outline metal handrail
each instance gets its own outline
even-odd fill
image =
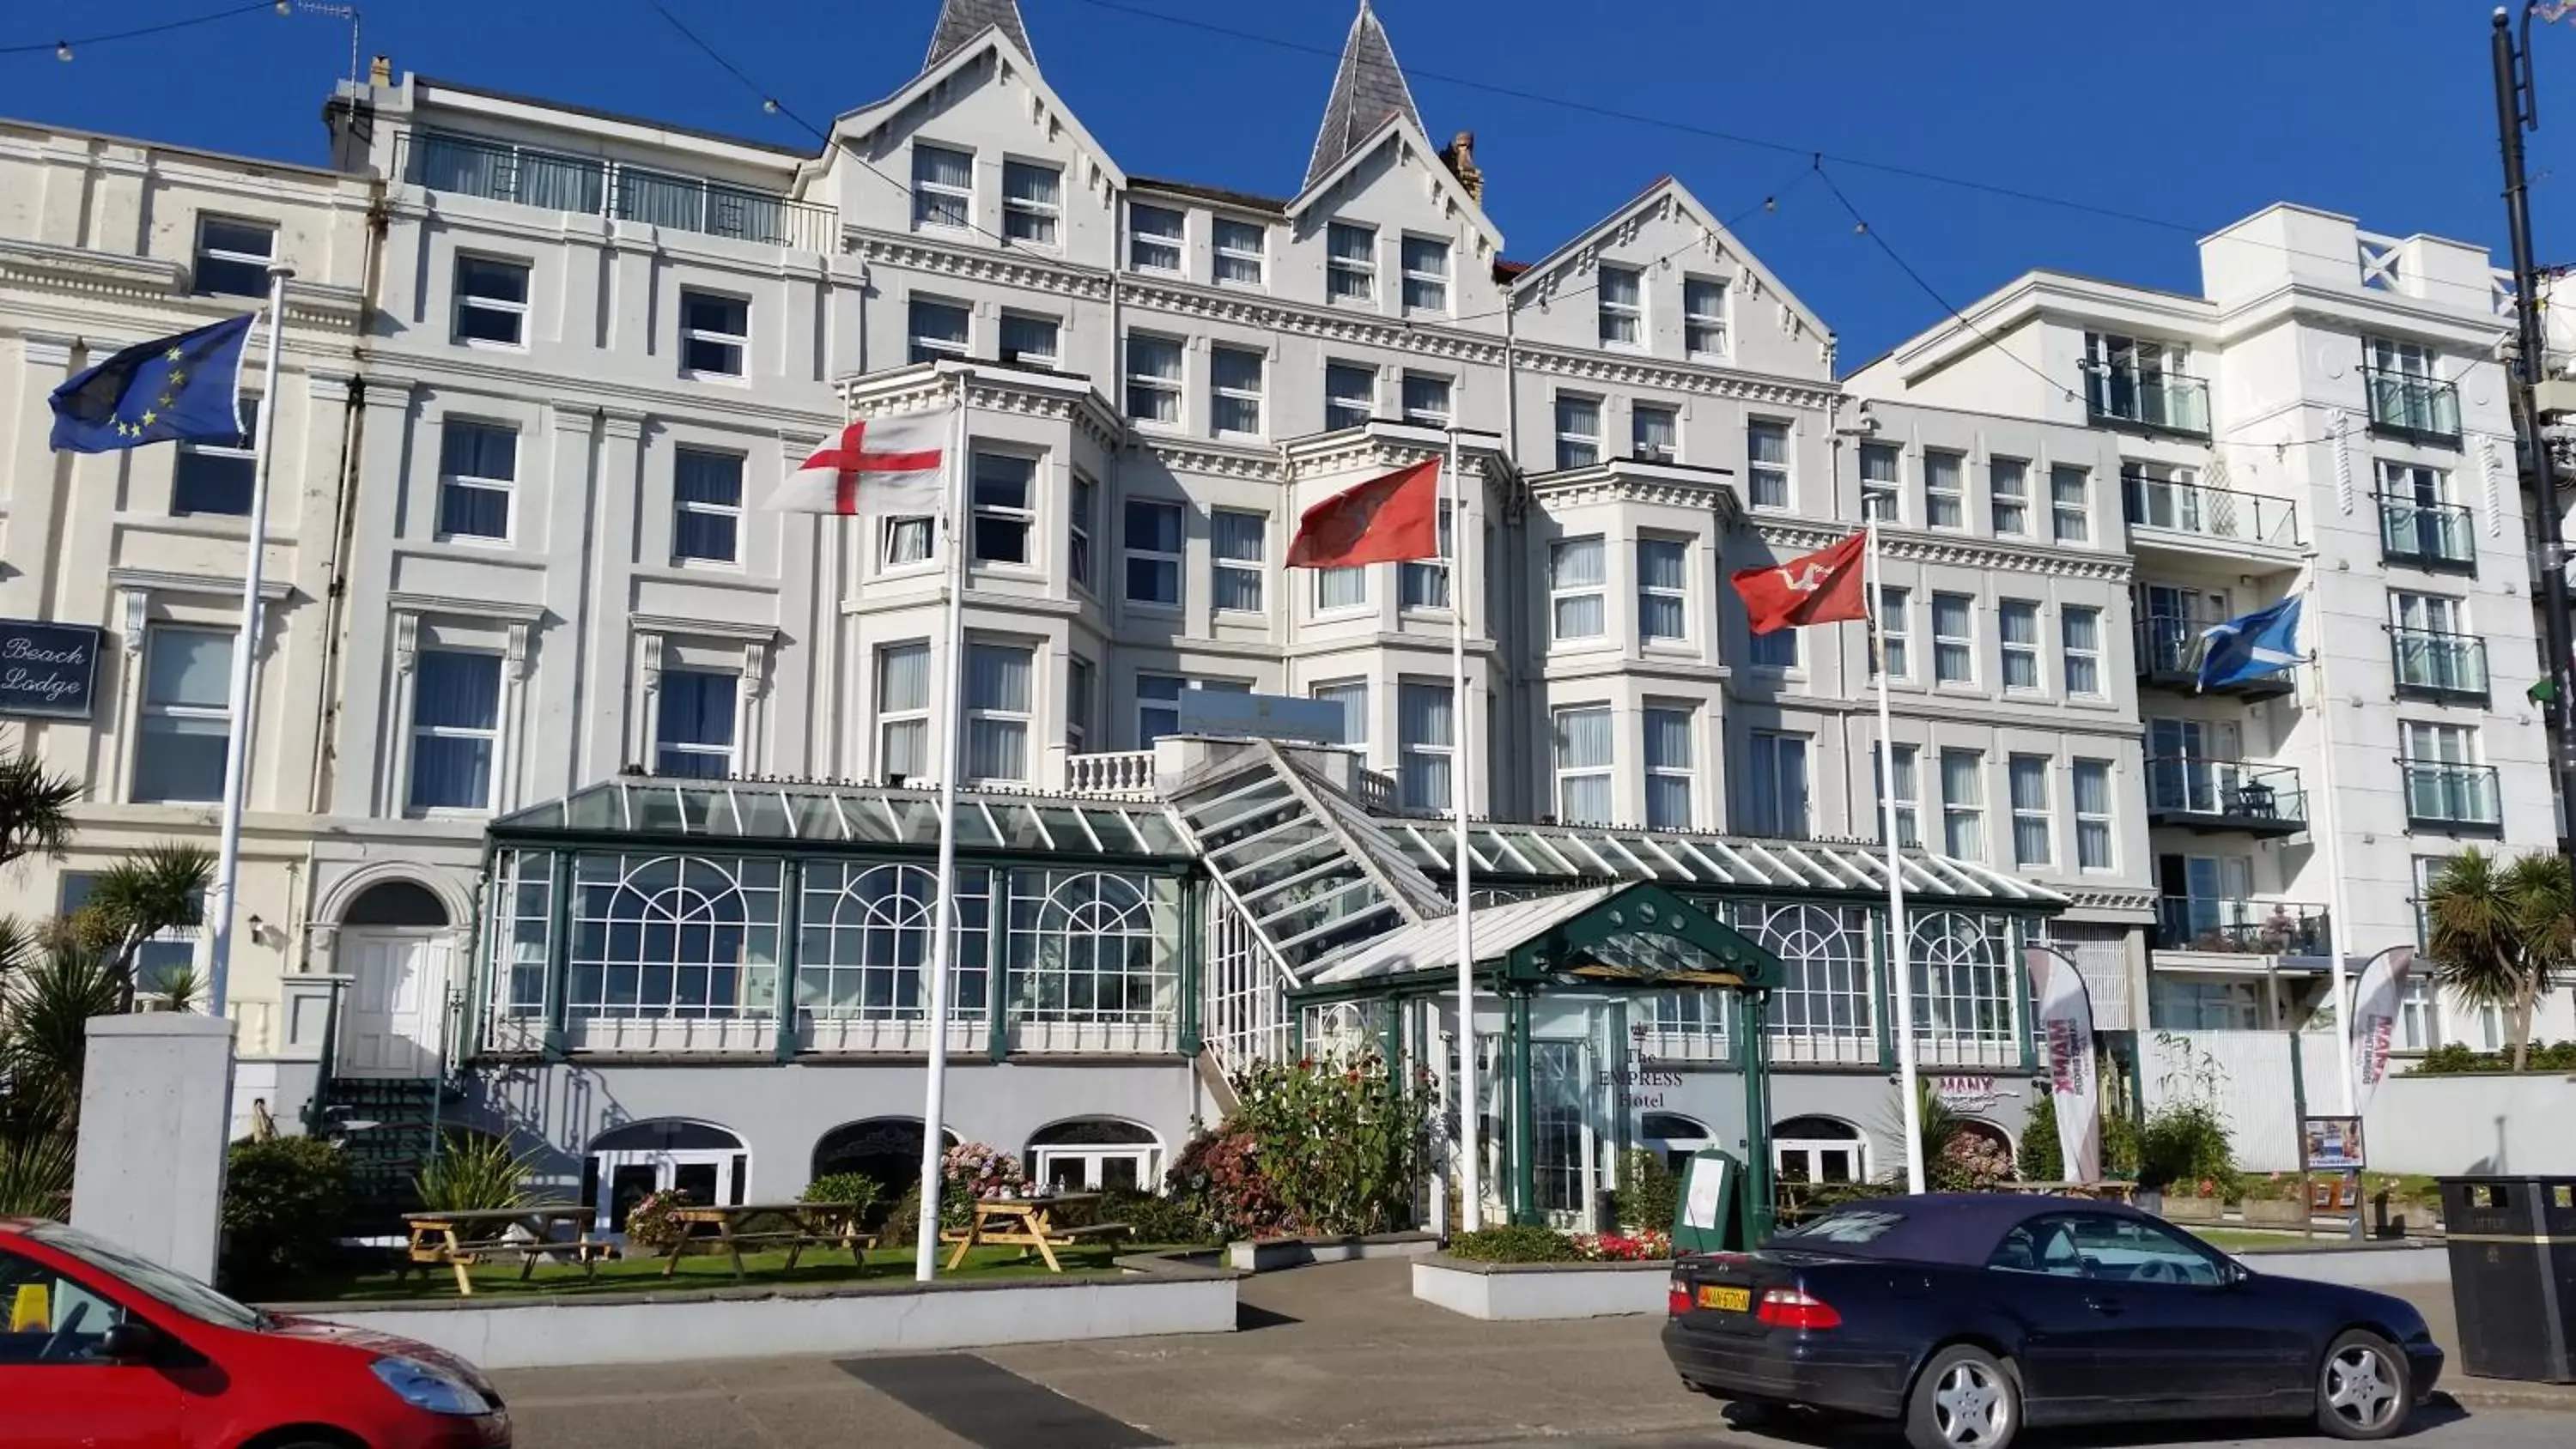
[[[679,230],[816,252],[833,251],[838,227],[838,209],[695,175],[445,131],[417,131],[398,136],[394,172],[404,184],[535,207],[652,224]]]
[[[2492,765],[2400,759],[2409,820],[2461,825],[2492,826],[2502,823],[2497,769]]]
[[[2149,809],[2297,824],[2306,821],[2304,789],[2297,768],[2194,756],[2162,755],[2145,759]]]
[[[2394,627],[2390,628],[2392,669],[2397,686],[2456,694],[2484,695],[2490,690],[2484,640],[2474,636]]]
[[[2384,556],[2474,565],[2476,557],[2472,511],[2466,505],[2428,502],[2383,493],[2378,495]]]
[[[2362,372],[2372,427],[2414,437],[2458,439],[2462,433],[2457,390],[2455,384],[2427,376],[2391,371],[2364,364]]]
[[[2159,898],[2156,949],[2218,953],[2307,956],[2331,954],[2330,912],[2324,906],[2304,903],[2189,896],[2167,896]]]
[[[2124,471],[2121,478],[2124,514],[2129,525],[2277,546],[2296,547],[2301,543],[2295,502],[2261,495]]]
[[[2131,422],[2144,427],[2207,437],[2210,433],[2208,391],[2205,380],[2172,372],[2143,373],[2134,367],[2101,362],[2083,363],[2088,411],[2096,418]]]

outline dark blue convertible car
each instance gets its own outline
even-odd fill
[[[1934,1195],[1857,1200],[1774,1236],[1759,1252],[1685,1257],[1675,1266],[1663,1339],[1674,1366],[1692,1389],[1752,1406],[1800,1406],[1899,1421],[1914,1449],[2006,1449],[2024,1426],[2158,1418],[2312,1417],[2327,1435],[2376,1440],[2396,1434],[2432,1389],[2445,1360],[2417,1311],[2400,1299],[2356,1289],[2258,1273],[2160,1220],[2124,1206],[2036,1195]]]

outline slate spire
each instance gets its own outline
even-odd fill
[[[926,73],[983,33],[988,28],[997,28],[1034,61],[1034,57],[1016,0],[943,0],[923,69]]]
[[[1367,1],[1363,0],[1346,40],[1305,181],[1308,188],[1343,160],[1391,115],[1403,114],[1419,128],[1423,124],[1383,27]]]

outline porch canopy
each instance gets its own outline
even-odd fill
[[[1499,981],[1665,990],[1716,987],[1759,990],[1781,985],[1785,970],[1776,955],[1659,885],[1641,882],[1595,887],[1475,909],[1471,917],[1477,969]],[[1453,914],[1403,927],[1316,967],[1300,984],[1317,992],[1341,995],[1454,978],[1457,961],[1456,919]]]

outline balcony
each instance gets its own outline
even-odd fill
[[[2328,909],[2320,905],[2167,895],[2158,902],[2157,950],[2201,953],[2307,957],[2328,957],[2331,953]]]
[[[2288,566],[2296,563],[2301,545],[2296,505],[2286,500],[2195,484],[2124,470],[2121,481],[2124,516],[2130,528],[2132,547],[2140,552],[2156,549],[2199,555],[2216,553],[2238,558],[2273,560]]]
[[[836,251],[837,210],[695,176],[448,132],[420,131],[399,137],[396,165],[401,181],[435,191],[462,194],[556,211],[587,214],[811,252]]]
[[[2384,561],[2429,571],[2475,575],[2476,549],[2471,511],[2461,505],[2422,502],[2383,494],[2379,496]]]
[[[2207,832],[2239,832],[2267,836],[2287,836],[2306,829],[2304,790],[2294,768],[2183,756],[2153,756],[2145,761],[2150,824]]]
[[[2143,372],[2131,367],[2096,363],[2085,365],[2088,414],[2094,424],[2205,439],[2210,436],[2208,389],[2204,381],[2174,373]]]
[[[2500,836],[2501,832],[2500,794],[2496,767],[2471,764],[2401,760],[2409,828],[2458,835]]]
[[[2484,641],[2477,637],[2403,628],[2390,630],[2393,674],[2398,697],[2450,703],[2487,703],[2490,697]]]
[[[2457,390],[2452,384],[2424,376],[2388,371],[2365,365],[2362,369],[2367,394],[2371,433],[2426,445],[2459,447],[2462,437]]]
[[[2134,632],[2138,677],[2142,686],[2188,692],[2197,692],[2199,653],[2202,631],[2225,620],[2220,617],[2149,615],[2137,620]],[[2243,699],[2264,699],[2287,695],[2295,690],[2295,670],[2284,670],[2212,688],[2208,693]]]

